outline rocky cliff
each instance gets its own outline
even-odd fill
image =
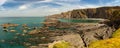
[[[66,12],[60,13],[62,14],[57,14],[49,16],[48,17],[60,18],[102,18],[109,19],[114,16],[113,13],[117,11],[119,11],[120,13],[120,6],[117,6],[113,7],[104,7],[94,8],[82,9],[78,9]],[[60,17],[58,17],[58,16],[59,16]]]
[[[82,9],[78,9],[66,12],[64,12],[60,14],[58,14],[47,16],[47,18],[99,18],[108,19],[112,21],[110,22],[106,22],[111,26],[116,26],[114,27],[118,28],[117,25],[118,27],[120,23],[118,23],[120,20],[120,6],[116,6],[112,7],[104,7],[94,8]]]

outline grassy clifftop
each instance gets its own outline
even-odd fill
[[[120,46],[120,28],[114,32],[112,36],[112,38],[104,40],[96,41],[90,44],[89,47],[90,48],[119,48]]]

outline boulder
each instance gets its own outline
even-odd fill
[[[33,30],[28,33],[28,34],[33,35],[31,34],[36,34],[40,32],[39,30]]]
[[[82,39],[80,35],[78,34],[68,34],[66,35],[53,37],[50,39],[53,39],[55,41],[63,40],[70,43],[72,46],[72,48],[83,48],[84,46],[83,40]]]

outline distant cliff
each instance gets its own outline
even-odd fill
[[[116,27],[117,26],[119,25],[116,25],[117,24],[120,24],[118,21],[120,21],[120,6],[116,6],[112,7],[104,7],[94,8],[82,9],[78,9],[66,12],[60,13],[62,14],[57,14],[48,16],[46,17],[53,18],[78,18],[76,19],[81,18],[100,18],[107,19],[111,20],[110,24],[108,25],[113,25],[114,23]]]
[[[64,12],[60,14],[51,15],[48,17],[60,18],[104,18],[109,19],[113,17],[114,17],[113,14],[114,12],[119,11],[120,13],[120,6],[117,6],[113,7],[106,7],[94,8],[82,9],[78,9],[66,12]],[[58,17],[58,16],[59,16],[60,17]]]

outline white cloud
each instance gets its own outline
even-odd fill
[[[115,6],[116,5],[120,5],[120,0],[114,0],[111,2],[106,3],[107,6],[111,6],[111,5]]]
[[[48,2],[52,1],[54,0],[44,0]]]
[[[82,1],[80,0],[59,0],[57,1],[62,1],[71,2]]]
[[[80,9],[92,7],[98,7],[94,5],[95,6],[91,5],[86,6],[74,5],[64,5],[64,6],[57,8],[50,7],[48,6],[44,6],[36,8],[24,10],[16,10],[17,11],[13,10],[1,11],[0,12],[0,16],[4,16],[5,14],[6,18],[8,16],[12,16],[16,17],[23,16],[23,17],[28,16],[33,16],[31,17],[40,16],[45,16],[49,15],[56,14],[63,12],[69,11],[74,9],[78,9],[82,8]],[[22,8],[20,9],[26,8],[26,6],[22,6]]]
[[[54,0],[45,0],[43,1],[39,1],[42,2],[52,2]]]
[[[0,6],[6,2],[6,0],[0,0]]]
[[[44,6],[42,6],[35,8],[30,9],[32,8],[28,8],[32,6],[32,4],[35,4],[33,3],[29,4],[25,4],[19,7],[18,10],[14,11],[16,10],[14,10],[0,11],[0,16],[7,16],[5,17],[10,16],[14,16],[15,17],[24,16],[22,17],[27,16],[34,16],[32,17],[37,16],[45,16],[49,15],[56,14],[63,12],[69,11],[75,9],[80,9],[94,7],[98,7],[95,5],[82,5],[82,6],[78,4],[74,5],[65,3],[53,2],[60,5],[62,5],[62,6],[58,8],[50,7],[48,5]]]
[[[115,0],[115,1],[104,4],[103,5],[102,1],[98,0],[101,1],[99,3],[101,4],[97,5],[99,4],[94,5],[88,4],[72,4],[60,2],[56,2],[53,0],[44,0],[46,1],[41,1],[37,2],[27,3],[18,7],[19,8],[15,10],[11,9],[12,10],[6,10],[0,11],[0,16],[7,16],[5,17],[10,16],[18,17],[21,16],[34,16],[32,17],[37,16],[45,16],[49,15],[56,14],[63,12],[70,11],[74,9],[80,9],[89,8],[93,8],[100,7],[106,5],[110,5],[115,4],[113,5],[117,4],[120,4],[119,1],[120,3],[120,0]],[[54,3],[62,6],[58,7],[50,7],[49,5],[39,6],[35,8],[30,8],[32,7],[36,4],[43,2],[41,3],[47,2]],[[61,1],[70,1],[68,2],[72,1],[70,2],[75,1],[79,1],[77,0],[58,0]]]
[[[28,6],[27,5],[23,5],[18,8],[19,10],[23,10],[28,9]]]

